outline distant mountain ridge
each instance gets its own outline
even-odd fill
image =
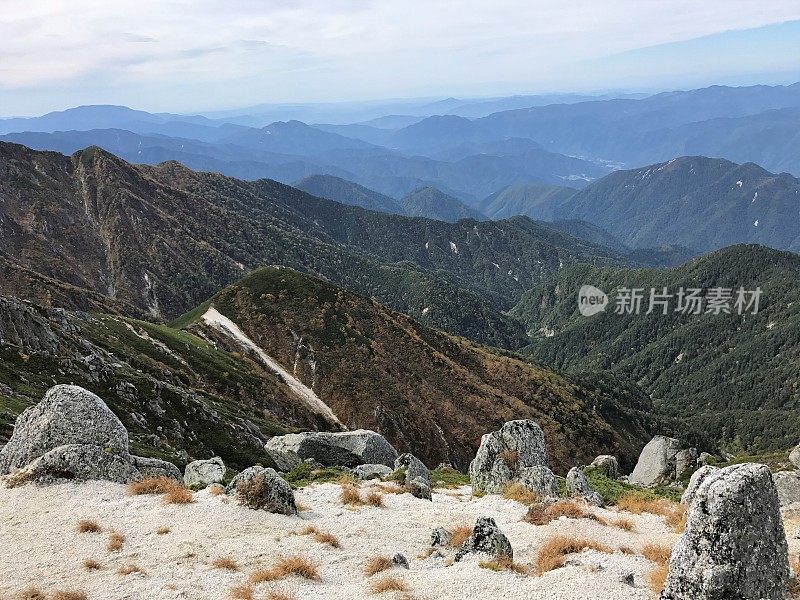
[[[471,208],[457,199],[444,193],[434,187],[424,187],[415,190],[401,199],[400,203],[405,213],[410,216],[417,216],[431,218],[448,222],[455,222],[463,219],[486,220],[485,216],[477,210]]]

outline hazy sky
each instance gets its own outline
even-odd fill
[[[80,104],[113,103],[149,110],[195,111],[272,102],[333,101],[398,97],[466,95],[684,87],[714,83],[785,82],[800,73],[800,2],[796,0],[432,0],[190,0],[3,0],[0,9],[0,116],[29,115]]]

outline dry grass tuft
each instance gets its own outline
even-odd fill
[[[133,564],[127,564],[129,565],[124,565],[118,568],[117,573],[118,575],[125,576],[138,573],[145,574],[144,570],[137,565]]]
[[[57,590],[52,592],[50,596],[50,600],[86,600],[89,598],[85,592],[78,590]]]
[[[313,525],[311,525],[306,527],[299,532],[299,535],[311,535],[317,542],[329,545],[334,548],[342,548],[338,538],[328,531],[322,530]]]
[[[658,564],[664,564],[668,562],[671,553],[671,549],[669,546],[649,543],[642,547],[641,553],[646,559]]]
[[[634,549],[629,546],[622,546],[618,548],[620,552],[627,555],[636,555],[637,553]]]
[[[394,563],[390,557],[383,555],[375,555],[368,560],[364,568],[365,574],[369,577],[386,570],[392,568]]]
[[[272,591],[266,596],[266,600],[297,600],[297,596],[290,592]]]
[[[540,502],[541,500],[540,496],[519,483],[512,483],[504,487],[503,494],[504,498],[516,501],[525,505],[531,505]]]
[[[100,563],[93,559],[85,559],[83,562],[83,568],[87,570],[99,570],[101,567]]]
[[[46,600],[46,594],[40,589],[32,586],[27,588],[21,592],[17,596],[17,600]]]
[[[384,507],[383,493],[388,490],[374,488],[363,494],[356,485],[350,482],[342,484],[342,489],[340,495],[340,500],[343,504],[353,506],[367,506]],[[404,488],[400,488],[398,493],[405,492]]]
[[[379,594],[393,591],[408,592],[409,590],[406,584],[398,578],[389,576],[390,577],[384,577],[372,583],[370,587],[371,594]]]
[[[212,484],[208,489],[209,494],[213,496],[217,496],[225,494],[224,493],[224,488],[219,484]]]
[[[676,533],[683,533],[685,530],[687,518],[687,507],[682,504],[676,504],[669,513],[665,515],[665,523]]]
[[[214,568],[223,570],[234,571],[234,572],[239,570],[239,565],[233,558],[228,556],[220,557],[213,560],[211,564]]]
[[[237,600],[254,600],[253,590],[250,585],[239,585],[231,588],[229,591],[230,598]]]
[[[593,539],[573,536],[557,535],[545,540],[541,546],[535,562],[535,570],[536,574],[540,575],[544,573],[563,566],[567,555],[572,554],[579,553],[586,549],[609,553],[613,553],[612,549],[606,545]]]
[[[78,533],[97,533],[102,532],[102,528],[97,522],[93,520],[84,519],[79,521],[77,525],[77,529]]]
[[[270,568],[256,570],[249,576],[248,581],[250,585],[254,585],[265,582],[274,581],[290,576],[296,576],[311,580],[319,580],[320,578],[316,564],[308,558],[298,555],[279,558],[274,566]]]
[[[450,529],[451,538],[449,542],[449,545],[454,548],[460,548],[469,538],[472,534],[474,528],[472,526],[465,524],[459,524]]]
[[[531,505],[523,520],[534,525],[545,525],[563,516],[568,518],[577,519],[585,518],[592,520],[598,520],[596,516],[589,511],[585,504],[572,500],[561,500],[554,503],[537,503]]]
[[[383,493],[378,490],[373,489],[367,492],[362,502],[366,505],[376,507],[384,507]]]
[[[616,517],[618,518],[604,519],[599,521],[604,525],[617,528],[626,531],[635,531],[635,524],[633,520],[626,517]]]
[[[530,568],[515,562],[510,558],[505,556],[479,562],[479,567],[495,571],[508,571],[523,575],[529,574]]]
[[[159,526],[155,531],[155,533],[159,535],[163,535],[167,534],[171,532],[171,528],[169,526],[163,525],[164,526]]]
[[[498,456],[508,467],[512,471],[516,471],[518,467],[519,457],[518,452],[513,450],[508,449],[504,449],[499,452]]]
[[[342,486],[340,497],[341,504],[350,505],[361,505],[361,498],[360,493],[357,487],[351,484],[347,484]]]
[[[660,564],[647,572],[646,577],[648,585],[652,592],[658,595],[662,593],[668,574],[668,564]]]
[[[126,537],[121,533],[116,531],[112,531],[109,535],[106,546],[108,551],[112,552],[116,552],[121,550],[124,544]]]
[[[616,505],[619,510],[624,510],[636,514],[649,513],[667,517],[679,507],[678,504],[665,499],[647,500],[633,493],[629,493],[620,497]]]
[[[164,504],[187,504],[195,502],[194,495],[192,491],[182,486],[177,486],[164,494]]]
[[[164,476],[152,477],[133,482],[128,485],[129,494],[134,495],[165,494],[174,488],[180,485],[175,480]]]

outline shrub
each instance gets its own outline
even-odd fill
[[[348,505],[352,505],[356,506],[361,504],[361,498],[360,493],[357,487],[353,485],[343,485],[341,491],[340,496],[340,500],[343,504]]]
[[[395,577],[385,577],[373,582],[370,587],[371,594],[379,594],[392,591],[408,592],[409,590],[405,583],[401,580]]]
[[[524,521],[534,525],[544,525],[563,516],[568,518],[577,519],[583,518],[593,520],[599,520],[596,516],[589,511],[585,504],[577,502],[573,500],[560,500],[554,503],[546,503],[542,502],[531,505],[523,519]]]
[[[649,543],[642,547],[641,553],[644,557],[652,562],[659,564],[664,564],[668,562],[671,552],[671,548],[665,545]]]
[[[224,493],[224,488],[219,484],[212,484],[208,489],[209,494],[213,496],[217,496],[225,494]]]
[[[635,531],[635,526],[634,522],[630,519],[625,517],[616,517],[618,518],[606,519],[601,520],[601,524],[621,529],[625,531]]]
[[[507,499],[513,500],[525,505],[530,505],[540,501],[541,499],[538,494],[533,492],[520,483],[512,483],[507,485],[506,485],[503,491],[503,497]]]
[[[175,480],[164,476],[152,477],[143,479],[129,484],[128,489],[131,495],[165,494],[174,488],[180,485]]]
[[[164,494],[164,504],[188,504],[194,502],[194,493],[185,487],[177,486]]]
[[[544,573],[563,566],[567,555],[572,554],[579,553],[587,549],[609,553],[614,552],[611,548],[593,539],[580,537],[573,537],[562,535],[557,535],[545,540],[540,549],[536,559],[535,568],[535,572],[540,575]]]
[[[239,567],[238,563],[231,557],[226,556],[214,559],[211,564],[214,568],[223,570],[234,571],[238,571]]]
[[[368,577],[389,569],[392,568],[394,563],[390,557],[383,555],[375,555],[368,560],[364,568],[365,573]]]
[[[384,507],[383,493],[377,490],[369,490],[362,501],[366,505],[376,507]]]
[[[80,533],[97,533],[102,532],[102,528],[96,521],[83,519],[79,521],[77,527],[77,531]]]
[[[107,547],[108,551],[113,552],[120,551],[124,544],[126,538],[121,532],[112,531],[109,535],[107,542]]]
[[[665,563],[656,566],[646,573],[646,579],[649,587],[653,593],[659,595],[663,590],[668,574],[668,565]]]
[[[229,590],[229,594],[232,599],[237,600],[254,600],[253,591],[251,586],[247,585],[239,585],[233,587]]]
[[[85,559],[83,562],[84,569],[89,570],[99,570],[101,567],[100,563],[93,559]]]

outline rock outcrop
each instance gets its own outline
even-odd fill
[[[280,470],[287,472],[308,458],[324,466],[338,466],[351,468],[364,464],[381,464],[392,467],[398,456],[397,452],[383,436],[369,429],[334,433],[324,432],[306,432],[273,437],[268,442],[265,447],[268,455]]]
[[[600,455],[595,458],[589,466],[593,468],[605,476],[611,479],[617,479],[619,476],[619,464],[617,458],[611,455]]]
[[[789,460],[795,468],[800,469],[800,445],[798,445],[790,452],[789,456]]]
[[[290,515],[298,515],[294,494],[289,484],[273,469],[254,466],[246,469],[237,475],[225,489],[226,494],[235,496],[240,504],[256,510],[262,509],[269,512]]]
[[[669,563],[669,572],[661,600],[739,599],[783,600],[789,575],[786,543],[776,490],[769,470],[765,465],[739,464],[712,472],[705,477],[698,487],[688,511],[686,530],[673,549]]]
[[[80,387],[71,385],[57,385],[48,390],[40,403],[27,409],[18,417],[11,439],[0,451],[0,475],[12,474],[11,481],[18,484],[28,482],[50,483],[65,480],[83,481],[90,480],[106,480],[124,483],[151,476],[167,476],[180,480],[180,472],[173,464],[157,459],[130,455],[127,429],[98,396]]]
[[[420,460],[410,453],[405,453],[397,458],[394,464],[395,470],[403,469],[405,476],[405,486],[416,498],[432,500],[432,485],[430,472],[426,466]]]
[[[675,472],[675,458],[681,448],[680,440],[663,436],[656,436],[643,448],[636,465],[629,478],[629,483],[638,485],[649,486],[673,480]]]
[[[508,539],[495,523],[494,519],[487,517],[480,517],[477,521],[472,533],[467,540],[457,552],[455,556],[455,561],[459,561],[471,554],[482,554],[487,555],[493,558],[499,558],[504,557],[509,559],[513,559],[513,549]]]
[[[190,489],[202,489],[214,484],[221,484],[224,480],[226,472],[226,468],[223,461],[220,457],[214,457],[207,460],[197,460],[192,462],[187,465],[183,477],[184,485]]]
[[[786,506],[800,501],[800,474],[796,471],[781,471],[773,474],[773,481],[778,495],[780,506]]]
[[[687,448],[679,451],[675,456],[675,473],[674,478],[678,480],[682,479],[685,475],[690,474],[697,468],[698,452],[696,448]]]
[[[569,496],[582,499],[591,504],[600,507],[604,505],[603,500],[601,495],[592,489],[582,470],[577,467],[573,467],[568,473],[566,477],[566,491]]]
[[[502,493],[505,487],[514,482],[518,482],[524,485],[526,480],[541,482],[544,468],[549,471],[546,447],[543,432],[536,422],[529,420],[518,420],[505,423],[500,430],[486,434],[482,437],[480,446],[475,458],[469,466],[470,479],[474,491],[481,493]],[[525,470],[533,467],[537,468],[535,473]],[[539,489],[531,491],[540,493]]]

